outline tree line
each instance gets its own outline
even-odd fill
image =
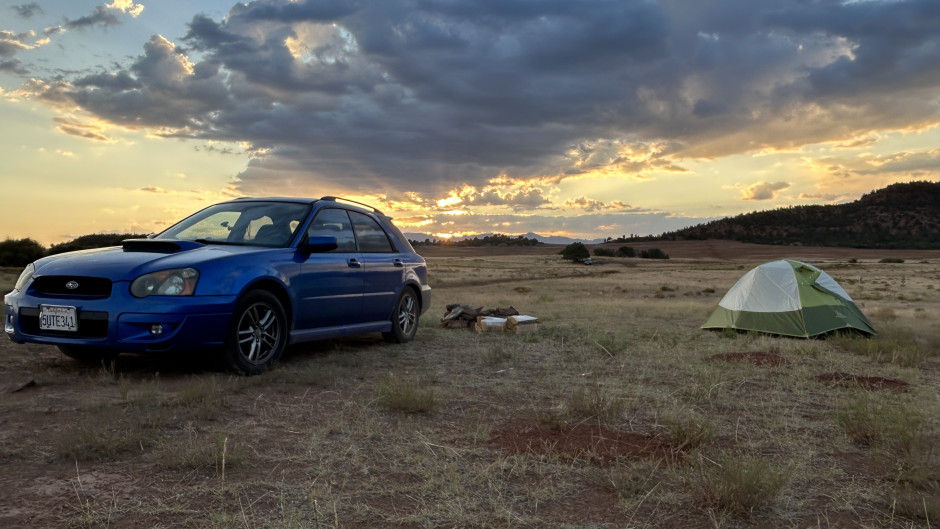
[[[42,257],[66,252],[120,245],[123,240],[127,239],[147,237],[143,234],[137,234],[125,233],[123,234],[98,234],[84,235],[70,241],[53,245],[47,248],[32,238],[14,239],[8,238],[0,243],[0,266],[11,267],[22,267]]]
[[[424,241],[410,240],[411,246],[443,246],[466,247],[501,246],[535,246],[543,244],[541,241],[521,235],[517,236],[512,236],[501,234],[493,234],[482,237],[467,238],[459,240],[437,239],[438,240],[425,239]]]

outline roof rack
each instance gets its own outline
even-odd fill
[[[324,196],[319,200],[330,201],[334,201],[332,202],[341,201],[346,202],[358,205],[363,207],[369,209],[378,214],[382,214],[382,212],[373,206],[360,202],[340,197],[332,196]]]

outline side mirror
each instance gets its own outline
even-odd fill
[[[335,250],[338,246],[338,242],[336,237],[328,236],[315,236],[313,237],[309,237],[302,245],[303,250],[310,253],[320,253]]]

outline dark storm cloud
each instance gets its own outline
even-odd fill
[[[240,176],[242,190],[262,192],[289,175],[298,183],[334,184],[366,191],[387,188],[443,194],[465,183],[480,187],[502,173],[517,178],[571,175],[607,168],[638,174],[653,170],[682,171],[682,156],[712,157],[768,147],[784,147],[849,138],[865,131],[926,125],[940,121],[937,96],[940,83],[940,2],[933,0],[846,2],[632,0],[355,0],[260,0],[236,6],[220,21],[201,14],[193,18],[179,49],[161,37],[151,37],[142,54],[124,69],[71,79],[71,86],[46,85],[99,117],[131,127],[159,127],[172,136],[247,142],[258,155]],[[68,24],[108,24],[101,11]],[[544,195],[519,196],[521,206],[542,207]],[[752,197],[772,196],[778,189],[763,188]],[[643,154],[636,145],[653,145]]]

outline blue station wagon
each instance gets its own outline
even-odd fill
[[[431,304],[426,264],[388,217],[372,207],[334,197],[315,199],[276,198],[231,200],[205,208],[151,238],[127,240],[119,247],[73,252],[42,258],[27,266],[3,303],[5,333],[14,343],[54,344],[67,356],[95,363],[123,352],[212,351],[223,367],[248,375],[260,373],[274,365],[288,344],[365,333],[381,333],[389,341],[403,343],[415,338],[419,317]]]

